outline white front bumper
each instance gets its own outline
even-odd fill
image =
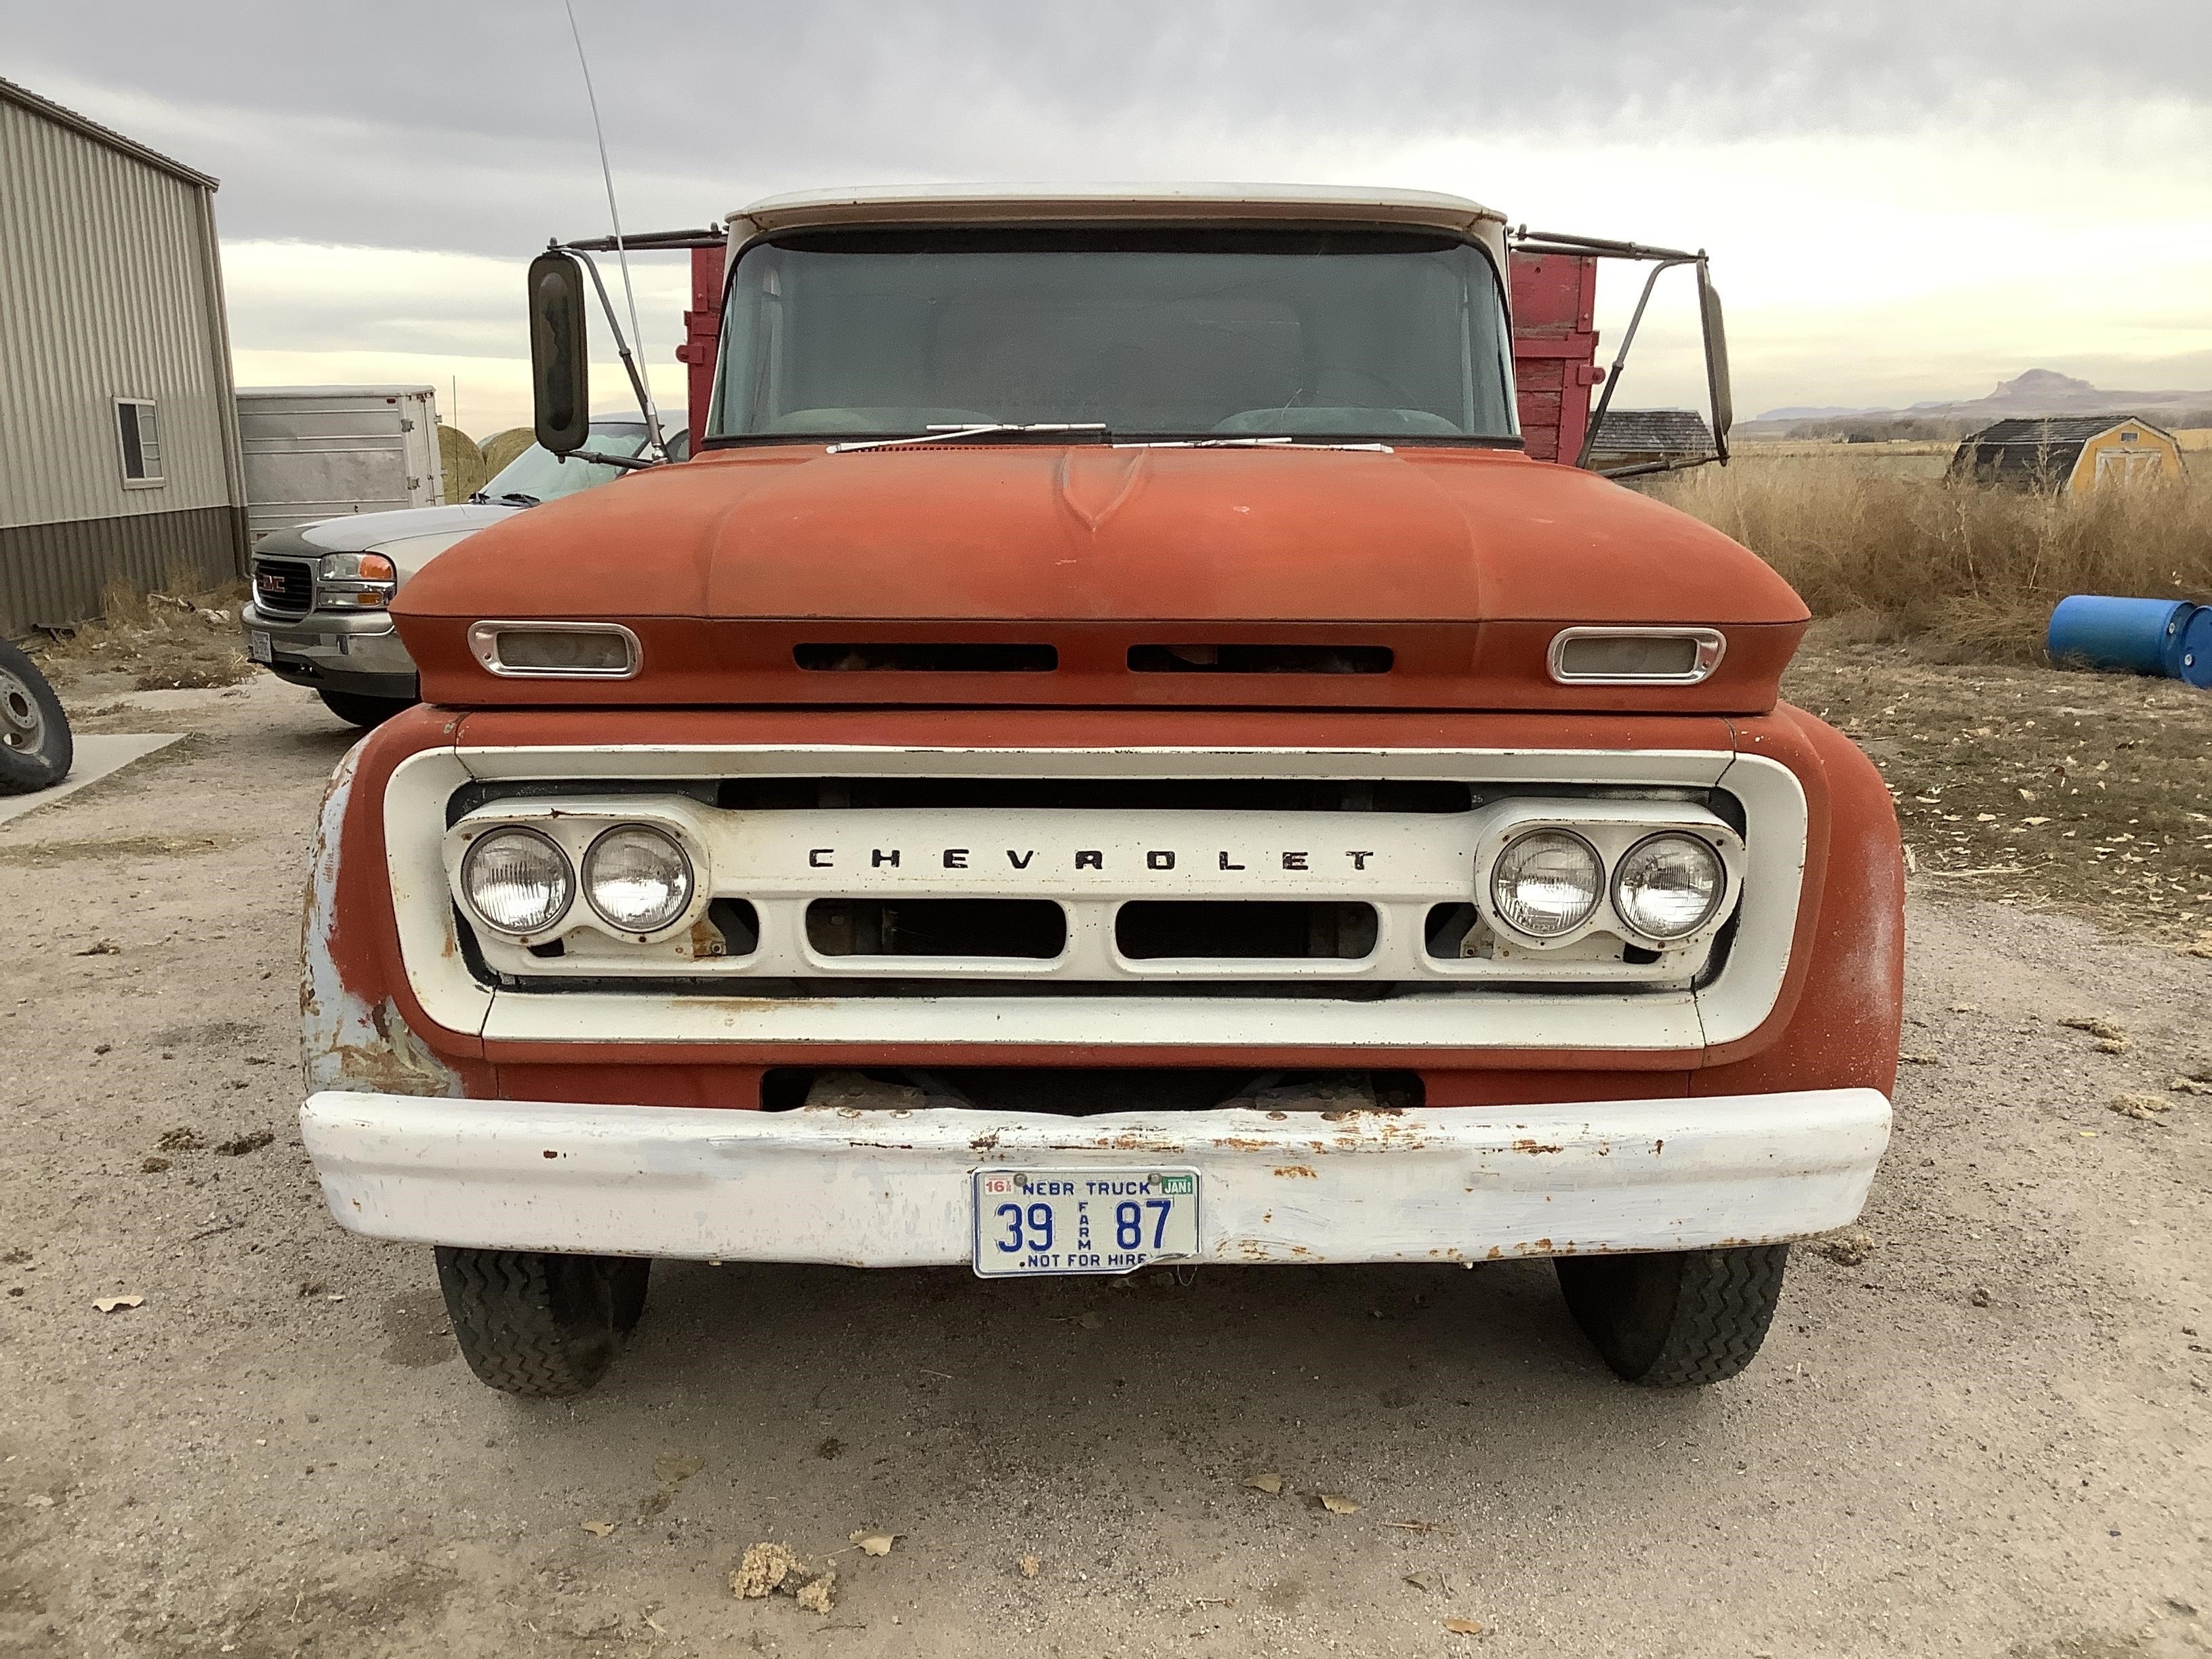
[[[1217,1262],[1466,1261],[1512,1255],[1692,1249],[1782,1241],[1827,1231],[1856,1218],[1889,1136],[1890,1103],[1871,1089],[1724,1097],[1382,1112],[1135,1111],[1080,1118],[967,1109],[759,1111],[446,1099],[350,1092],[318,1092],[302,1108],[303,1137],[335,1218],[349,1229],[376,1237],[482,1248],[886,1267],[961,1264],[970,1260],[972,1172],[980,1168],[1194,1168],[1200,1171],[1200,1259]]]

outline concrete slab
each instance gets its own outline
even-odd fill
[[[45,790],[21,795],[0,795],[0,824],[64,799],[112,775],[132,763],[180,740],[183,733],[130,733],[101,735],[89,734],[76,737],[72,769],[62,783]]]

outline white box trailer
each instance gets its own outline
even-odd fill
[[[444,482],[434,389],[424,386],[334,386],[240,388],[236,392],[251,538],[255,544],[274,532],[328,518],[444,504]]]

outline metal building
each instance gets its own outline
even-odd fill
[[[98,611],[102,587],[119,576],[145,588],[174,582],[214,587],[245,573],[245,499],[212,198],[218,181],[3,79],[0,82],[0,637],[80,620]]]

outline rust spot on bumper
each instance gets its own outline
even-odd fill
[[[1316,1171],[1310,1166],[1300,1164],[1275,1167],[1272,1172],[1276,1177],[1314,1180],[1318,1178]]]

